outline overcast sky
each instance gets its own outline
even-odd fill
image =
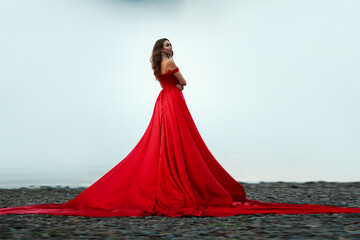
[[[360,181],[360,159],[360,1],[303,0],[241,1],[176,0],[132,1],[101,0],[96,1],[2,0],[0,4],[0,186],[21,186],[34,184],[89,185],[102,176],[125,157],[135,146],[144,133],[152,115],[155,101],[162,88],[154,78],[149,60],[155,40],[165,37],[172,42],[175,61],[187,82],[183,94],[195,122],[207,146],[219,162],[236,180],[244,182],[275,181]]]

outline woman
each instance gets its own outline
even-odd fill
[[[281,203],[268,203],[247,199],[243,186],[229,175],[216,160],[207,147],[199,133],[188,109],[182,91],[186,82],[172,58],[173,54],[171,42],[164,37],[155,43],[151,58],[152,67],[155,76],[159,81],[162,89],[157,98],[151,120],[143,136],[131,152],[120,162],[102,177],[70,201],[60,204],[42,204],[26,206],[4,208],[0,209],[0,215],[12,213],[21,214],[33,213],[38,214],[91,216],[97,217],[116,216],[133,216],[162,215],[171,217],[180,216],[213,216],[220,217],[247,214],[277,213],[282,214],[339,213],[360,213],[360,208],[351,208],[305,204],[305,205]]]

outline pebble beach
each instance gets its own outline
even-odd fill
[[[0,215],[0,239],[360,239],[360,214],[353,213],[341,214],[329,213],[327,214],[268,214],[240,215],[228,217],[177,217],[173,218],[162,216],[130,217],[99,217],[61,216],[30,214],[22,215],[16,214]],[[285,182],[271,182],[249,183],[240,182],[244,187],[249,199],[267,202],[279,202],[301,204],[312,204],[329,205],[345,207],[360,207],[360,182],[349,182],[345,183],[320,181],[299,183]],[[85,188],[73,188],[66,186],[51,187],[47,186],[11,189],[0,189],[0,207],[10,207],[48,203],[62,203],[72,199],[82,192]]]

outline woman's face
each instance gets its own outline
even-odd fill
[[[171,54],[172,52],[172,47],[171,43],[167,40],[165,40],[163,44],[163,49],[161,50],[165,53],[163,54]]]

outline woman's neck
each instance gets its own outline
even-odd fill
[[[170,54],[166,54],[162,53],[162,59],[172,59],[171,55]]]

